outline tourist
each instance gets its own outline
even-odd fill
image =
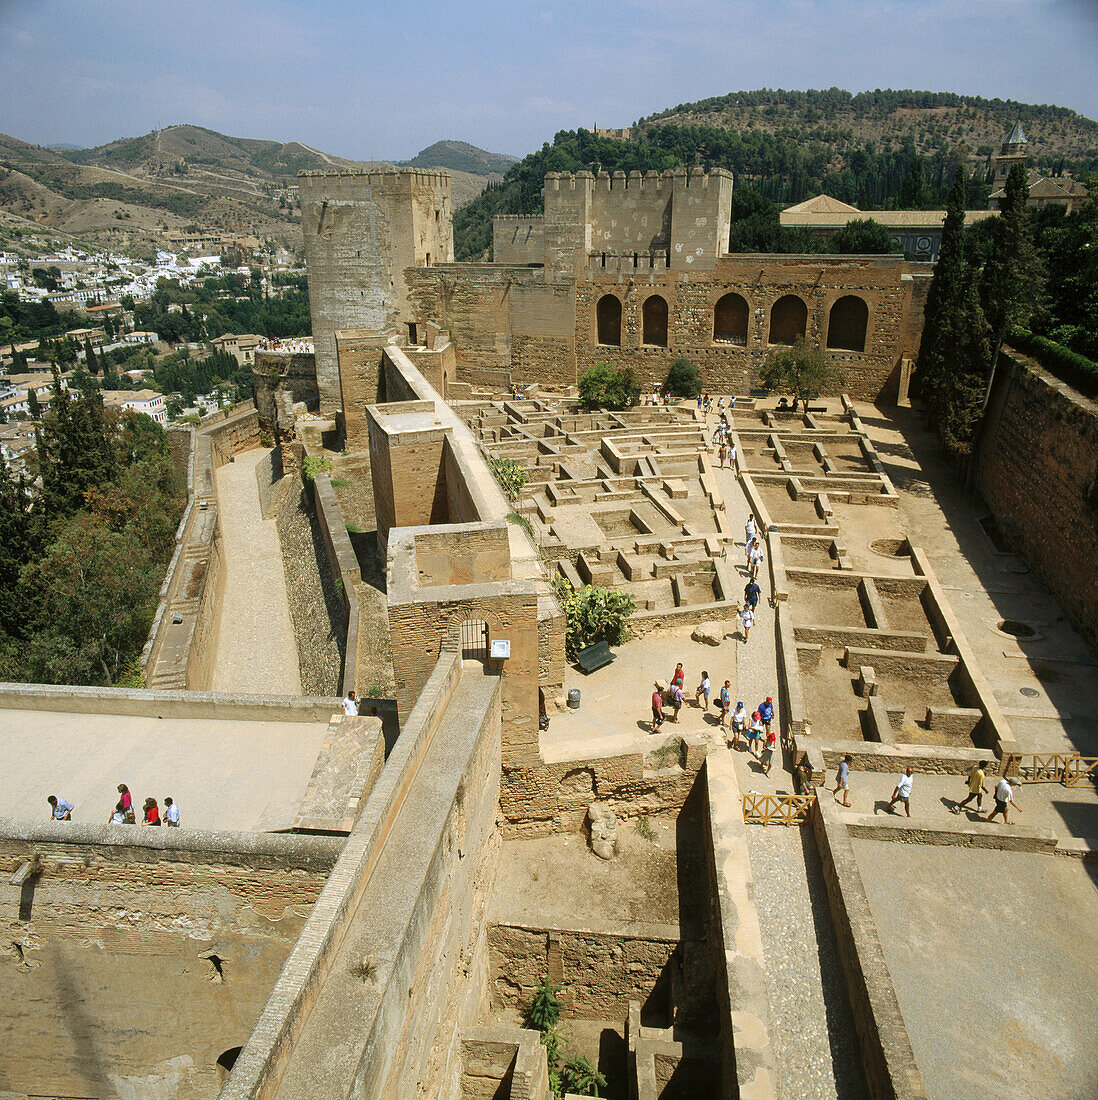
[[[720,726],[726,726],[729,715],[730,701],[730,681],[726,679],[719,693],[720,715]]]
[[[773,702],[772,697],[766,697],[765,701],[759,704],[757,708],[766,729],[769,734],[773,717]]]
[[[684,687],[685,679],[685,675],[682,662],[678,662],[676,666],[675,671],[671,678],[671,686],[673,686],[677,683],[680,688]]]
[[[651,700],[652,712],[652,733],[657,733],[664,721],[663,708],[663,697],[658,680],[655,684]]]
[[[135,824],[135,815],[132,804],[132,799],[131,794],[126,784],[118,784],[117,789],[120,796],[119,800],[123,806],[128,823]]]
[[[729,436],[729,465],[733,472],[736,472],[737,468],[737,449],[734,441]]]
[[[1008,810],[1011,804],[1021,813],[1021,808],[1016,801],[1013,785],[1018,783],[1017,778],[1004,776],[1000,778],[993,795],[995,802],[995,808],[985,820],[990,823],[997,815],[1002,814],[1004,823],[1009,826]]]
[[[669,700],[673,709],[672,722],[677,724],[679,712],[685,700],[685,696],[681,682],[673,682],[669,690]]]
[[[719,396],[717,400],[716,407],[716,411],[719,417],[723,418],[724,400],[723,396]]]
[[[172,797],[166,796],[164,800],[164,815],[165,825],[170,828],[178,828],[180,823],[180,818],[179,809]]]
[[[760,755],[763,737],[765,730],[759,712],[757,711],[752,714],[751,722],[746,729],[748,750],[756,757]]]
[[[141,824],[144,826],[149,825],[159,827],[161,825],[158,804],[154,798],[148,797],[143,804],[143,820]]]
[[[49,795],[47,801],[51,808],[50,815],[53,820],[62,821],[71,821],[71,817],[74,805],[67,801],[54,795]]]
[[[123,803],[119,800],[114,810],[109,817],[108,823],[113,824],[133,824],[129,820]]]
[[[849,796],[850,770],[853,757],[848,753],[839,764],[836,779],[836,786],[833,793],[836,802],[837,800],[838,791],[843,790],[843,798],[842,805],[849,808]]]
[[[755,538],[757,533],[757,529],[754,516],[750,514],[745,524],[745,544],[749,547]]]
[[[745,587],[744,592],[745,603],[754,611],[757,607],[761,593],[761,589],[756,580],[750,579]]]
[[[768,725],[763,749],[760,761],[763,767],[763,773],[769,776],[771,769],[776,745],[777,735]]]
[[[719,464],[722,469],[724,468],[728,455],[728,446],[726,441],[722,438],[719,449]]]
[[[745,604],[739,615],[741,621],[744,643],[747,644],[750,629],[754,625],[755,615],[754,611],[749,605]]]
[[[352,688],[342,702],[342,710],[344,715],[349,716],[357,716],[359,712],[358,709],[358,703],[355,691]]]
[[[982,798],[987,792],[984,782],[988,765],[988,760],[982,760],[968,772],[967,783],[968,795],[953,808],[952,812],[959,815],[965,806],[975,798],[977,814],[982,812]]]
[[[710,680],[708,672],[703,670],[701,681],[696,691],[695,699],[696,705],[700,706],[702,697],[704,697],[704,709],[708,711],[709,705],[711,686]]]
[[[913,767],[909,766],[898,780],[892,796],[886,808],[891,812],[893,805],[900,800],[905,806],[906,815],[910,818],[910,801],[913,783]]]
[[[738,701],[736,705],[736,710],[732,713],[730,725],[733,732],[732,747],[737,749],[740,736],[746,732],[747,719],[747,715],[743,701]]]
[[[815,793],[813,770],[806,753],[802,758],[794,773],[794,780],[795,788],[799,788],[799,793],[803,795]]]
[[[757,579],[759,569],[764,559],[764,555],[759,540],[756,538],[751,547],[749,554],[749,573],[752,580]]]

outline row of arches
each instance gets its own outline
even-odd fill
[[[838,298],[830,310],[827,329],[826,348],[864,353],[869,315],[868,304],[855,294]],[[730,292],[718,300],[713,310],[713,342],[746,347],[749,329],[750,310],[745,297]],[[778,299],[771,308],[768,344],[790,345],[807,334],[808,306],[798,295],[790,294]],[[653,294],[642,303],[642,344],[668,347],[668,304],[661,295]],[[606,294],[596,304],[596,321],[598,344],[621,346],[622,302],[616,295]]]

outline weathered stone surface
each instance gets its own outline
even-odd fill
[[[711,622],[698,624],[690,634],[693,641],[713,646],[719,646],[732,633],[729,622]]]
[[[590,843],[592,852],[603,860],[611,860],[615,855],[617,843],[617,822],[616,815],[608,806],[596,802],[589,805],[587,815],[590,831]]]

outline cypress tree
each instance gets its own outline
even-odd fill
[[[41,546],[40,527],[32,510],[32,504],[24,477],[13,475],[4,462],[0,461],[0,631],[13,637],[22,637],[28,618],[25,594],[19,583],[21,569],[35,558]]]
[[[957,172],[947,199],[946,213],[939,253],[924,309],[924,322],[918,355],[914,389],[923,399],[932,416],[943,381],[946,326],[952,316],[960,307],[964,292],[964,205],[965,195],[963,175]]]
[[[986,405],[1003,340],[1012,326],[1026,326],[1035,315],[1043,311],[1046,276],[1045,265],[1035,246],[1027,203],[1029,193],[1026,172],[1021,164],[1015,164],[1008,177],[1000,215],[996,222],[991,255],[984,267],[981,285],[981,295],[986,316],[991,327],[991,364],[984,401]]]

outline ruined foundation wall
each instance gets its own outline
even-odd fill
[[[56,1096],[213,1097],[221,1084],[217,1058],[244,1041],[296,939],[341,845],[327,838],[247,837],[244,849],[231,850],[234,835],[67,824],[59,828],[37,823],[20,831],[4,828],[0,841],[0,871],[6,879],[34,852],[42,857],[43,872],[0,897],[0,913],[12,944],[12,958],[0,970],[0,991],[8,1028],[20,1041],[0,1044],[0,1080],[6,1089],[21,1093]],[[143,845],[113,844],[124,834]],[[51,843],[50,833],[65,837],[65,844]]]
[[[977,485],[1005,536],[1024,556],[1064,608],[1074,625],[1095,645],[1098,638],[1098,405],[1027,361],[1001,356],[976,458]]]

